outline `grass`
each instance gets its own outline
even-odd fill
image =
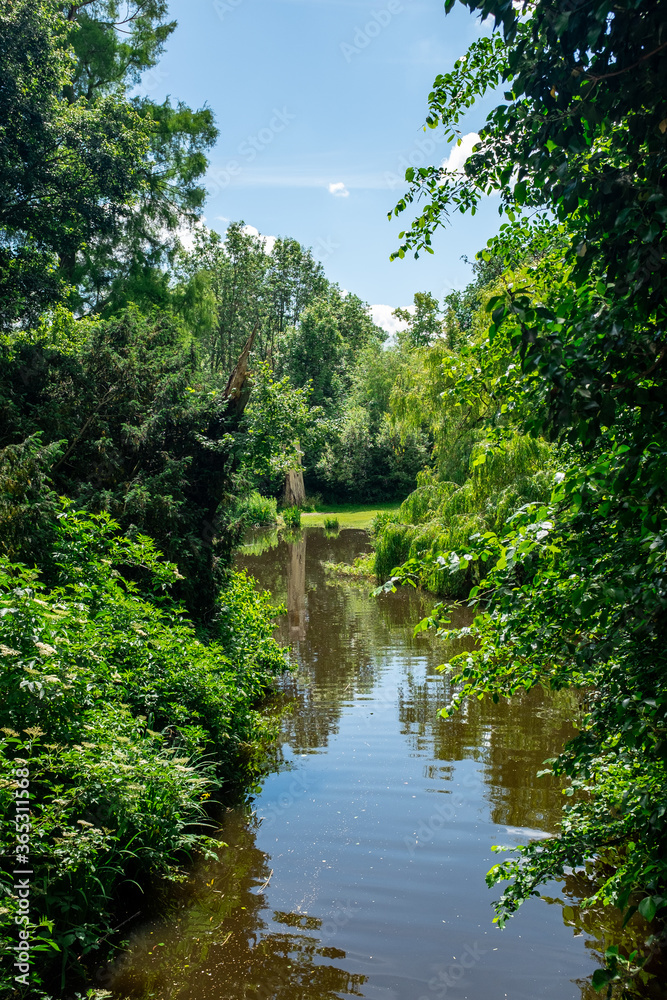
[[[369,529],[376,515],[382,511],[397,512],[401,503],[395,502],[387,504],[374,504],[370,505],[356,504],[344,504],[334,505],[320,504],[317,511],[312,513],[302,513],[301,522],[303,527],[313,526],[325,527],[325,522],[331,519],[331,515],[335,515],[341,529],[350,528]]]
[[[352,564],[324,562],[324,570],[331,575],[335,576],[371,580],[375,581],[375,553],[368,553],[368,554],[357,557]]]

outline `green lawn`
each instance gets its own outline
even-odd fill
[[[338,519],[341,528],[358,528],[365,529],[369,528],[376,514],[382,511],[397,511],[400,506],[399,502],[369,505],[358,504],[320,505],[318,511],[313,513],[301,513],[301,523],[303,527],[312,526],[324,526],[324,518],[335,515]]]

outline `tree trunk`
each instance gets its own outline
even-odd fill
[[[303,506],[305,502],[305,491],[302,466],[301,465],[301,453],[299,447],[299,441],[295,442],[297,457],[297,463],[295,467],[287,472],[285,481],[283,503],[285,507]]]
[[[306,617],[305,602],[306,580],[305,566],[306,562],[306,538],[305,533],[301,541],[289,543],[290,560],[288,564],[288,615],[290,638],[292,642],[305,640],[306,632]]]

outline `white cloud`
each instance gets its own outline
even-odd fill
[[[343,182],[328,183],[328,192],[337,197],[349,197],[349,191]]]
[[[265,254],[270,254],[272,251],[276,241],[276,236],[268,236],[262,235],[256,227],[249,225],[245,225],[242,230],[248,234],[259,238],[264,246]]]
[[[397,332],[406,329],[407,325],[405,322],[393,316],[394,306],[382,304],[375,304],[370,307],[372,319],[375,324],[383,329],[394,339]],[[409,312],[414,312],[414,304],[406,307]]]
[[[194,250],[195,238],[195,234],[196,230],[202,230],[206,229],[206,217],[203,216],[193,224],[183,224],[176,230],[175,235],[186,252],[190,253]]]
[[[461,137],[458,145],[454,145],[449,154],[443,161],[441,165],[447,172],[458,174],[462,174],[462,169],[466,161],[472,153],[473,146],[480,141],[479,135],[475,132],[471,132]]]

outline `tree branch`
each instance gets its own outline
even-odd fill
[[[640,66],[642,62],[650,58],[659,52],[667,46],[667,41],[656,48],[639,59],[634,63],[629,66],[611,73],[604,74],[598,76],[587,72],[585,75],[596,84],[603,80],[613,78],[624,74]]]

